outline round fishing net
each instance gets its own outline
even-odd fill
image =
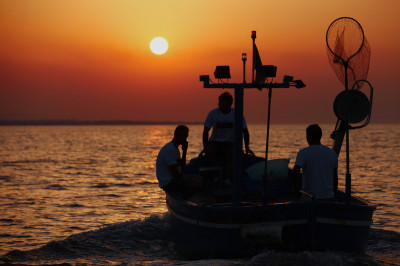
[[[365,82],[355,82],[359,80],[366,80],[368,73],[371,49],[368,42],[365,37],[362,27],[355,19],[347,17],[343,17],[337,19],[331,23],[327,31],[326,38],[327,48],[329,63],[339,79],[346,89],[352,88],[355,83],[354,89],[361,89]],[[348,79],[346,85],[346,74]]]

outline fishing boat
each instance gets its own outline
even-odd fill
[[[224,171],[220,166],[209,167],[204,156],[195,157],[185,167],[184,174],[201,175],[208,189],[206,193],[186,199],[174,193],[166,193],[166,201],[171,221],[176,249],[186,255],[198,257],[232,257],[250,254],[266,247],[290,250],[337,250],[351,252],[362,252],[366,247],[373,214],[377,206],[351,194],[351,175],[347,171],[346,178],[346,191],[337,191],[333,199],[317,199],[312,195],[297,189],[288,164],[284,159],[268,160],[269,122],[272,90],[277,88],[306,87],[302,80],[294,80],[292,76],[284,76],[282,83],[264,82],[267,77],[276,77],[276,66],[263,66],[255,43],[256,33],[254,30],[251,35],[253,42],[253,70],[252,82],[246,84],[245,71],[246,54],[242,54],[243,66],[243,83],[211,83],[208,75],[199,76],[205,88],[216,88],[235,89],[235,132],[233,182],[233,186],[224,186],[217,182]],[[244,90],[249,88],[268,89],[268,112],[266,157],[243,154],[242,137],[243,97]],[[360,118],[359,113],[367,108],[364,104],[360,104],[362,110],[352,107],[353,113],[338,114],[338,121],[334,133],[334,150],[339,154],[344,138],[349,133],[351,118],[356,112]],[[350,95],[343,93],[335,101],[335,113],[343,113],[344,105],[362,98],[358,93]],[[229,67],[216,67],[215,78],[230,78]],[[368,109],[372,103],[372,99],[368,101]]]

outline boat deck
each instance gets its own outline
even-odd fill
[[[204,204],[232,205],[233,194],[233,190],[230,186],[226,188],[222,188],[210,189],[201,192],[187,199],[190,202],[203,205]],[[299,203],[310,202],[313,200],[308,197],[303,195],[299,192],[293,192],[293,193],[268,196],[267,205],[276,205],[294,203],[298,202]],[[319,204],[327,203],[342,204],[350,203],[352,205],[369,205],[370,203],[360,198],[352,196],[349,202],[347,202],[347,198],[344,192],[340,191],[337,191],[336,196],[331,199],[315,199],[314,201]],[[262,206],[262,193],[246,192],[242,192],[242,201],[241,205],[245,205]]]

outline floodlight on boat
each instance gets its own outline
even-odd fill
[[[295,87],[299,89],[305,87],[306,86],[302,80],[294,80],[293,82],[295,83]]]
[[[305,87],[306,87],[306,86],[302,80],[293,80],[293,77],[291,76],[285,75],[283,79],[283,84],[285,84],[287,86],[293,86],[299,89]]]
[[[270,65],[263,65],[263,69],[265,77],[276,77],[277,67],[278,66]]]
[[[216,68],[214,74],[215,78],[218,79],[225,79],[223,78],[230,79],[230,77],[231,79],[230,70],[229,66],[216,66]]]
[[[288,83],[293,82],[293,76],[285,75],[283,79],[283,83],[286,84],[290,84]]]
[[[200,81],[203,82],[208,82],[209,80],[209,75],[200,75]]]

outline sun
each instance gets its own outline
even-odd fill
[[[150,43],[150,48],[153,53],[159,55],[164,54],[168,49],[168,43],[165,38],[159,37],[157,37],[153,39],[152,40]]]

